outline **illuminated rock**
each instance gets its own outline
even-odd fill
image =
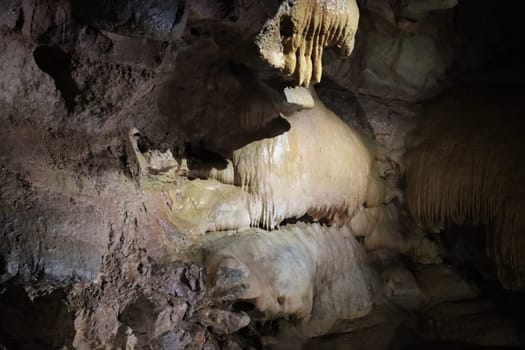
[[[238,187],[231,185],[226,185],[214,180],[195,180],[185,182],[171,191],[166,192],[170,202],[171,220],[180,232],[191,235],[196,234],[201,234],[210,231],[216,231],[246,227],[250,226],[251,219],[249,193],[243,191]]]
[[[309,225],[301,223],[294,225],[287,225],[276,231],[266,231],[254,228],[236,233],[216,233],[206,236],[203,254],[210,281],[211,294],[215,300],[221,301],[250,303],[257,312],[251,317],[260,319],[295,318],[293,325],[284,323],[283,328],[290,332],[297,332],[311,336],[324,334],[339,320],[362,317],[370,311],[374,302],[373,281],[372,275],[367,266],[364,252],[347,228],[324,227],[317,224]]]
[[[355,0],[292,0],[290,1],[283,1],[275,17],[269,20],[259,34],[256,41],[263,59],[272,66],[281,70],[287,75],[294,76],[298,84],[307,87],[312,83],[320,83],[322,72],[322,55],[325,47],[336,46],[340,49],[343,55],[350,55],[354,47],[354,40],[359,20],[359,11]]]
[[[252,195],[252,204],[251,225],[273,229],[287,218],[299,218],[308,213],[314,220],[326,219],[337,224],[347,223],[364,204],[375,206],[383,202],[388,192],[384,182],[379,176],[374,164],[374,150],[362,136],[331,112],[315,95],[315,106],[283,117],[290,125],[290,130],[275,137],[253,142],[233,152],[231,169],[212,172],[215,178],[229,178],[222,173],[235,174],[233,183],[242,186],[244,190]]]

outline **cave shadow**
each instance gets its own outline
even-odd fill
[[[483,225],[462,224],[464,225],[449,225],[441,231],[442,242],[447,249],[447,254],[444,258],[444,262],[453,265],[466,280],[476,285],[479,289],[479,299],[489,300],[495,304],[499,313],[506,318],[512,321],[521,344],[525,346],[525,292],[519,291],[507,290],[498,279],[497,266],[493,258],[490,258],[487,253],[489,244],[487,228]]]
[[[31,300],[22,286],[10,282],[0,285],[0,324],[0,344],[10,349],[22,349],[20,350],[71,348],[75,333],[74,326],[74,314],[67,310],[64,290],[58,289],[49,294]]]
[[[203,43],[180,53],[177,57],[175,68],[170,77],[160,87],[157,103],[160,111],[168,120],[169,129],[178,130],[184,135],[183,145],[173,145],[174,149],[183,149],[185,154],[189,158],[190,166],[197,167],[202,172],[212,169],[224,169],[227,165],[226,159],[231,158],[233,152],[253,142],[269,138],[273,138],[290,130],[290,125],[281,112],[286,104],[282,90],[270,86],[259,78],[255,70],[248,66],[214,51],[209,43]]]
[[[70,56],[59,48],[54,46],[39,46],[34,50],[33,55],[35,62],[39,68],[50,76],[54,80],[57,90],[59,90],[64,101],[67,109],[70,112],[74,111],[75,105],[75,97],[79,95],[80,91],[72,76],[71,63]]]
[[[136,336],[138,344],[137,345],[141,348],[147,344],[152,336],[154,328],[155,318],[154,305],[149,300],[142,296],[140,296],[135,302],[127,306],[118,317],[121,324],[116,337],[114,346],[122,348],[127,348],[127,334],[130,329],[135,336]]]

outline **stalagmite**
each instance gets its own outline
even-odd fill
[[[259,34],[256,42],[263,58],[272,66],[281,70],[286,74],[294,76],[298,84],[307,87],[312,83],[320,83],[322,72],[322,56],[324,48],[336,45],[346,57],[350,55],[354,47],[354,42],[359,20],[359,11],[355,0],[297,0],[295,1],[283,1],[275,17],[269,20]]]

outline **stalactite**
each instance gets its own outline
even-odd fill
[[[497,261],[499,279],[509,288],[524,288],[525,250],[525,212],[523,204],[525,197],[523,186],[525,178],[525,142],[523,136],[525,130],[520,111],[515,109],[517,96],[497,90],[459,91],[430,105],[419,129],[424,141],[413,147],[406,155],[406,176],[408,205],[416,221],[423,227],[442,227],[451,223],[457,224],[472,223],[485,225],[488,229],[489,254]]]
[[[269,64],[296,78],[296,82],[300,85],[308,87],[311,82],[316,83],[321,82],[322,68],[322,55],[325,47],[337,46],[343,54],[348,56],[353,51],[359,19],[359,11],[355,0],[307,0],[303,1],[285,1],[280,7],[275,17],[268,21],[258,36],[257,43],[262,56]]]

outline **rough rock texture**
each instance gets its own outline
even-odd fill
[[[417,126],[427,98],[461,81],[522,85],[524,69],[512,66],[522,62],[520,30],[521,12],[493,1],[388,0],[338,1],[221,0],[163,1],[3,0],[0,7],[0,310],[0,349],[73,348],[84,349],[247,349],[400,348],[422,339],[445,340],[492,345],[523,345],[523,297],[503,290],[494,271],[508,287],[519,283],[522,202],[520,192],[505,190],[505,214],[469,235],[466,225],[442,232],[417,226],[422,221],[405,191],[414,164],[403,157],[406,145],[422,141]],[[520,187],[522,173],[509,171],[502,177]],[[450,162],[431,174],[455,175]],[[393,195],[366,191],[386,185]],[[456,188],[442,183],[440,194]],[[335,213],[345,213],[345,220],[334,220]],[[347,226],[355,214],[354,232]],[[476,140],[474,133],[463,139]]]
[[[185,23],[188,13],[185,9],[185,1],[181,0],[161,1],[156,1],[152,0],[146,1],[120,0],[110,3],[100,0],[94,1],[74,0],[71,2],[73,12],[76,17],[84,23],[90,24],[99,29],[108,31],[132,37],[147,37],[159,40],[165,40],[174,39],[180,35],[185,26]]]

